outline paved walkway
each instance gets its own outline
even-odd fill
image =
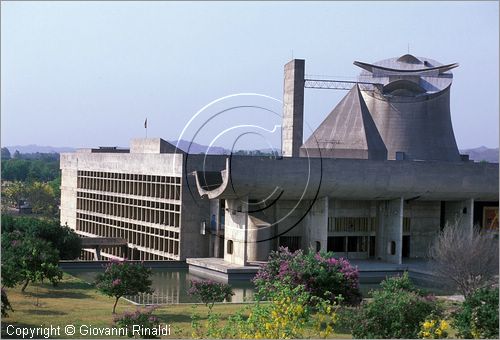
[[[358,266],[359,271],[399,271],[404,270],[415,271],[423,273],[431,273],[431,264],[428,260],[422,259],[405,259],[402,264],[395,264],[378,260],[349,260],[352,265]]]
[[[402,271],[406,270],[415,271],[423,273],[430,273],[430,265],[428,261],[423,259],[407,259],[401,264],[395,264],[378,260],[349,260],[353,265],[357,266],[360,272],[375,272],[398,271]],[[255,272],[260,268],[258,267],[266,262],[252,262],[246,266],[228,263],[222,258],[190,258],[186,260],[186,264],[213,270],[223,273],[246,273]]]
[[[256,273],[260,267],[257,264],[253,265],[245,266],[234,264],[227,262],[222,258],[187,258],[186,263],[190,266],[194,266],[211,270],[219,272],[228,274],[233,273]]]

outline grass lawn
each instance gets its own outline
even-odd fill
[[[7,335],[6,330],[7,325],[14,325],[18,327],[38,327],[61,326],[60,336],[55,338],[116,338],[116,336],[97,335],[91,336],[80,335],[78,331],[81,325],[91,326],[100,328],[109,327],[113,324],[112,306],[115,300],[101,294],[90,285],[68,274],[64,274],[63,280],[57,287],[47,284],[28,285],[25,293],[21,293],[20,287],[6,289],[9,299],[14,311],[9,313],[8,317],[2,319],[2,338],[11,338],[16,337]],[[191,315],[193,311],[193,305],[188,304],[165,305],[155,310],[155,315],[159,317],[162,323],[169,324],[171,328],[170,338],[191,338]],[[223,320],[245,306],[243,304],[215,304],[213,311],[221,314]],[[120,298],[117,308],[117,313],[136,310],[136,306]],[[63,330],[66,325],[75,325],[77,332],[74,336],[67,336]],[[208,308],[203,305],[196,305],[196,312],[203,316],[207,315]],[[350,334],[335,334],[335,338],[350,338]]]

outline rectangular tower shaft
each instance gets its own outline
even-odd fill
[[[299,59],[294,59],[286,64],[284,68],[284,85],[283,108],[282,141],[282,153],[284,157],[299,157],[299,151],[303,141],[303,125],[304,103],[304,89],[305,67],[305,60]]]

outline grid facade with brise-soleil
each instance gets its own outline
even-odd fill
[[[97,237],[119,237],[127,240],[128,246],[127,255],[121,247],[103,249],[100,254],[104,256],[109,255],[139,260],[174,260],[179,259],[180,210],[181,206],[180,196],[181,188],[181,177],[133,174],[78,170],[77,189],[77,208],[76,229],[82,236]],[[83,254],[84,259],[91,254]]]

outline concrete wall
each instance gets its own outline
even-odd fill
[[[418,98],[404,97],[391,98],[378,95],[371,91],[362,91],[363,97],[371,114],[386,147],[388,152],[388,159],[394,160],[396,151],[404,151],[408,160],[426,160],[459,161],[460,158],[451,122],[450,107],[450,87],[436,94]]]
[[[329,218],[331,219],[332,227],[335,225],[335,219],[347,217],[348,218],[366,218],[369,226],[371,227],[375,220],[371,219],[377,215],[377,201],[355,200],[350,200],[330,199],[329,212]],[[363,237],[376,236],[374,231],[335,231],[334,228],[328,232],[328,236],[332,237],[355,236],[365,236]],[[336,252],[337,255],[352,259],[365,259],[369,258],[370,248],[369,238],[368,241],[368,247],[366,251],[360,252]]]
[[[250,216],[248,218],[248,236],[247,251],[248,261],[267,261],[269,254],[272,249],[273,239],[272,240],[273,233],[273,229],[270,223],[265,222],[257,218]]]
[[[284,157],[299,157],[300,147],[303,142],[303,118],[304,96],[304,84],[305,60],[294,59],[285,65],[284,78],[283,115],[282,138],[282,152]]]
[[[181,223],[180,246],[180,261],[190,257],[197,258],[209,256],[209,241],[211,236],[209,231],[210,227],[210,202],[206,199],[201,199],[192,193],[189,189],[193,190],[196,186],[194,177],[188,175],[188,181],[184,176],[181,194]],[[208,229],[204,236],[201,233],[201,225],[203,221]]]
[[[181,253],[182,259],[189,258],[199,258],[213,256],[215,249],[215,241],[216,237],[210,234],[210,224],[212,213],[218,218],[218,204],[215,205],[206,198],[200,198],[196,188],[195,177],[190,174],[196,169],[203,169],[208,171],[224,169],[226,157],[220,156],[190,155],[184,154],[182,156],[183,175],[182,182],[182,214]],[[201,225],[204,220],[207,230],[205,235],[200,234]],[[222,239],[218,246],[224,247]],[[210,243],[212,240],[212,250],[210,253]]]
[[[77,182],[77,163],[75,159],[66,157],[62,155],[61,158],[61,198],[60,221],[61,225],[68,225],[71,229],[75,230],[76,226],[76,204]]]
[[[473,223],[474,199],[466,199],[468,200],[454,201],[449,201],[445,202],[445,223],[448,225],[457,225],[461,228],[468,230],[472,233],[473,231]]]
[[[246,204],[245,204],[239,200],[226,200],[225,226],[224,260],[230,263],[240,265],[245,265],[247,257],[247,238],[248,216]],[[232,255],[228,253],[228,241],[232,241],[233,247]]]
[[[330,217],[372,217],[376,216],[376,201],[358,200],[350,200],[330,199],[329,212]]]
[[[402,245],[403,223],[403,199],[401,198],[391,200],[378,202],[378,226],[376,244],[376,257],[391,263],[402,264]],[[391,243],[395,242],[395,250],[394,254],[391,254]]]
[[[320,242],[320,250],[327,251],[327,245],[328,235],[329,197],[324,197],[317,200],[312,207],[308,214],[306,219],[305,234],[304,246],[308,249],[313,249],[311,250],[316,251],[317,246],[316,242]]]
[[[130,153],[146,153],[150,154],[150,153],[154,154],[163,153],[176,153],[176,147],[168,142],[160,138],[142,138],[140,139],[132,139],[130,143]],[[178,153],[182,153],[182,151],[177,150]]]
[[[138,174],[153,175],[176,176],[182,176],[183,160],[183,154],[139,154],[117,153],[61,153],[61,168],[66,168],[69,166],[75,169],[82,170]]]
[[[388,232],[390,233],[392,222],[387,220],[386,215],[390,216],[390,207],[386,208],[387,203],[383,201],[366,201],[330,199],[329,218],[352,217],[363,217],[370,218],[368,223],[372,222],[371,218],[376,217],[375,226],[378,225],[378,229],[376,233],[368,232],[329,232],[329,236],[361,236],[365,235],[376,236],[377,247],[377,251],[383,255],[387,252]],[[440,231],[440,201],[413,201],[403,204],[404,208],[403,216],[410,218],[411,222],[410,233],[410,258],[426,257],[427,253],[427,247]],[[352,258],[368,258],[368,253],[350,253],[342,255]],[[395,234],[393,235],[399,239],[399,235]]]
[[[441,201],[431,201],[427,202],[421,201],[412,201],[404,204],[404,217],[408,217],[411,219],[410,230],[410,258],[420,258],[427,257],[428,248],[440,231],[440,223]]]
[[[465,162],[411,161],[387,161],[344,159],[293,158],[273,159],[262,157],[232,157],[231,162],[230,176],[231,181],[219,195],[219,199],[234,194],[241,196],[248,195],[250,199],[268,197],[273,188],[277,187],[283,190],[280,200],[297,199],[302,196],[306,199],[327,196],[341,199],[364,200],[380,200],[398,197],[410,199],[418,196],[419,200],[428,200],[432,201],[462,199],[466,197],[474,197],[479,200],[498,200],[498,164]]]
[[[301,248],[307,248],[305,240],[306,238],[305,229],[307,213],[306,212],[311,204],[310,200],[304,200],[300,202],[297,200],[280,200],[276,203],[275,214],[275,219],[276,227],[275,235],[281,235],[282,237],[291,236],[301,237]],[[279,245],[279,238],[277,238],[275,244],[277,248]]]

